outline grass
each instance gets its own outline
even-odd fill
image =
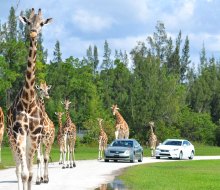
[[[117,178],[123,180],[125,184],[129,189],[134,190],[147,190],[145,189],[155,190],[208,190],[206,189],[213,190],[220,189],[220,160],[210,160],[208,161],[204,160],[199,161],[179,161],[164,163],[159,163],[140,165],[128,168],[124,171],[122,175]]]

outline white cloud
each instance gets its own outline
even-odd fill
[[[86,32],[99,32],[105,29],[110,28],[113,23],[114,22],[112,18],[106,17],[103,16],[103,17],[96,15],[85,10],[77,10],[73,15],[72,19],[75,24],[80,27],[80,29]]]
[[[172,12],[167,12],[163,14],[162,13],[162,17],[166,24],[170,29],[174,29],[178,28],[178,27],[186,24],[189,25],[189,24],[192,20],[194,14],[195,8],[195,6],[196,0],[185,0],[185,1],[181,3],[176,3],[176,1],[173,8],[174,9],[170,11]]]

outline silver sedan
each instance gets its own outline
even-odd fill
[[[109,162],[109,160],[113,160],[116,162],[119,160],[134,162],[136,161],[134,160],[138,160],[138,162],[142,162],[143,158],[143,149],[141,145],[134,139],[116,139],[118,140],[114,140],[107,148],[104,153],[104,158],[105,162]]]

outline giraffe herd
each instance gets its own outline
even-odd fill
[[[7,124],[6,131],[12,152],[16,165],[16,172],[18,183],[18,190],[31,190],[31,186],[33,174],[33,162],[35,154],[37,153],[37,171],[36,184],[47,183],[49,182],[48,171],[48,164],[51,150],[55,137],[55,127],[52,121],[47,114],[45,107],[44,99],[49,99],[48,91],[50,90],[51,86],[46,84],[46,82],[35,85],[36,77],[35,78],[36,65],[37,43],[37,37],[44,25],[51,23],[52,19],[53,18],[43,19],[41,9],[38,10],[38,13],[32,8],[29,18],[23,17],[25,16],[20,17],[21,22],[28,25],[29,29],[30,44],[24,83],[11,106],[9,108],[7,114]],[[75,158],[76,131],[76,126],[71,119],[69,110],[71,102],[67,98],[64,102],[60,102],[64,105],[66,119],[63,125],[62,120],[63,112],[54,112],[57,116],[59,125],[57,136],[57,140],[60,150],[60,155],[59,164],[62,164],[62,169],[76,167]],[[113,104],[111,108],[116,120],[115,127],[115,139],[129,138],[129,128],[127,123],[120,113],[117,104]],[[103,152],[107,146],[108,141],[108,137],[102,124],[103,119],[97,118],[100,132],[98,141],[99,147],[98,160],[101,160]],[[152,155],[153,157],[156,144],[157,137],[153,132],[153,122],[149,123],[151,128],[150,132],[149,143],[152,150]],[[1,147],[4,131],[4,116],[1,106],[0,109],[0,164],[1,162]]]

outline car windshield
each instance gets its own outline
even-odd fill
[[[182,141],[178,141],[172,140],[173,141],[169,140],[167,141],[166,141],[162,144],[166,145],[179,146],[183,145],[182,144]]]
[[[133,147],[133,141],[114,141],[111,146],[116,147]]]

